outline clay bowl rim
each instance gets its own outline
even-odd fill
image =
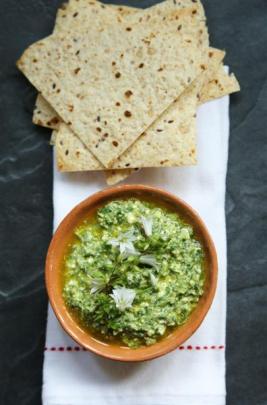
[[[216,250],[213,241],[205,224],[196,211],[182,199],[160,188],[137,184],[118,186],[105,189],[94,194],[84,200],[77,205],[67,214],[59,225],[53,236],[48,249],[45,267],[45,282],[50,303],[57,318],[64,330],[82,347],[96,354],[109,359],[121,361],[135,362],[154,359],[168,353],[177,348],[189,338],[200,326],[210,308],[216,291],[218,272],[218,266]],[[208,280],[206,283],[203,296],[185,324],[177,328],[169,335],[153,345],[136,349],[132,349],[99,341],[89,333],[84,331],[71,316],[66,307],[61,293],[62,289],[60,279],[61,267],[58,263],[62,261],[64,245],[66,249],[66,234],[70,234],[85,215],[85,211],[104,204],[104,203],[117,198],[130,198],[132,197],[154,200],[163,201],[189,221],[199,236],[203,245],[208,263],[206,267]]]

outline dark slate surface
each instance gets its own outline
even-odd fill
[[[26,46],[50,33],[52,29],[55,13],[60,1],[54,0],[2,0],[0,18],[0,126],[1,132],[0,165],[0,250],[1,254],[0,269],[0,404],[7,405],[41,404],[42,367],[47,299],[44,289],[43,276],[44,257],[52,231],[52,168],[51,151],[48,144],[49,132],[31,125],[31,117],[36,92],[15,68],[15,62]],[[204,0],[206,8],[213,45],[227,49],[227,61],[240,79],[242,93],[231,98],[231,130],[226,210],[227,214],[229,271],[228,276],[227,367],[227,405],[267,405],[267,322],[267,272],[266,268],[267,254],[266,222],[267,210],[266,158],[267,96],[267,0]],[[127,4],[147,6],[154,1],[136,1]]]

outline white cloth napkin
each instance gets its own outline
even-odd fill
[[[48,319],[43,379],[43,405],[219,405],[225,404],[225,351],[226,285],[226,241],[224,205],[225,201],[225,183],[227,166],[229,125],[228,110],[229,98],[225,97],[201,106],[198,112],[198,166],[189,168],[176,168],[144,169],[129,178],[129,183],[139,183],[162,187],[184,199],[196,209],[204,220],[214,239],[217,249],[219,264],[219,273],[218,286],[214,302],[209,313],[199,329],[182,347],[167,355],[155,360],[138,364],[120,363],[101,358],[83,350],[62,330],[50,307],[48,313]],[[79,202],[105,186],[102,173],[61,174],[54,170],[54,227],[56,228],[63,217]]]

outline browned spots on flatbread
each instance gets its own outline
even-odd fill
[[[144,63],[140,63],[138,67],[141,68],[145,67],[144,66]]]
[[[151,41],[146,39],[142,39],[142,43],[143,41],[146,45],[150,45]]]
[[[53,118],[47,121],[46,124],[49,128],[50,127],[58,124],[59,122],[59,118],[57,117],[53,117]],[[38,125],[40,125],[42,124],[39,124],[39,120],[38,123]]]
[[[127,27],[126,30],[126,31],[130,32],[128,31],[132,31],[132,28],[131,27]]]
[[[118,145],[119,145],[117,141],[114,141],[112,142],[113,146],[118,147]]]
[[[51,124],[55,124],[55,125],[59,123],[59,118],[58,117],[54,117],[50,120]]]
[[[130,111],[126,110],[124,113],[124,116],[128,118],[132,116],[132,113]]]
[[[124,93],[126,98],[130,98],[133,94],[134,93],[130,90],[128,90]]]
[[[80,72],[81,68],[79,67],[78,67],[74,70],[74,74],[76,74],[76,75]]]
[[[116,102],[116,106],[119,107],[121,105],[120,102]]]
[[[115,77],[116,78],[120,78],[121,77],[121,73],[120,72],[116,72]]]

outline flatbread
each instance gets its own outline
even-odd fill
[[[81,0],[78,4],[76,0],[71,0],[68,5],[63,7],[63,10],[59,9],[58,12],[54,32],[68,29],[69,25],[73,29],[73,15],[77,15],[78,12],[80,16],[84,15],[84,22],[87,23],[86,13],[88,12],[88,7],[94,7],[96,14],[101,6],[101,8],[111,7],[96,2]],[[51,128],[58,129],[61,119],[45,99],[40,94],[37,99],[33,117],[33,122],[39,125],[42,125]],[[154,9],[158,14],[162,14],[168,9],[180,8],[179,9],[192,6],[191,0],[184,0],[177,2],[170,0],[157,5],[148,10],[150,12]],[[106,172],[107,184],[113,184],[127,177],[131,172],[131,170],[120,170],[117,171],[114,170]],[[137,11],[137,9],[126,7],[116,6],[112,6],[118,12],[120,16],[125,16],[133,13]],[[200,19],[204,20],[204,11],[199,1],[195,5]],[[206,44],[208,37],[206,33]],[[55,132],[53,137],[55,140]],[[77,17],[74,21],[77,22]]]
[[[197,103],[200,104],[211,99],[224,96],[225,95],[239,90],[239,86],[237,81],[233,75],[229,75],[225,72],[223,67],[221,65],[217,72],[213,73],[214,80],[210,81],[209,80],[209,84],[204,85],[200,94],[200,98]],[[66,164],[65,169],[68,170],[87,170],[88,166],[87,162],[90,158],[88,151],[76,138],[77,142],[74,142],[74,147],[72,144],[73,150],[74,148],[73,154],[78,153],[79,158],[70,155],[68,160],[68,157],[64,156],[64,148],[61,149],[62,154],[60,153],[60,149],[58,150],[61,160],[63,156],[63,160],[61,170]],[[123,172],[118,170],[117,173],[110,171],[106,172],[106,179],[108,184],[112,185],[126,178],[132,172],[128,171]],[[163,166],[167,166],[168,162],[163,162]],[[224,84],[218,87],[218,83]],[[68,134],[65,139],[69,139]],[[214,87],[214,91],[212,91],[212,87]],[[64,143],[64,135],[62,139]],[[136,149],[133,153],[137,153]],[[136,145],[138,146],[138,141]]]
[[[200,98],[199,102],[203,102],[207,100],[207,95],[212,94],[213,98],[219,97],[225,94],[222,90],[222,86],[214,86],[218,78],[220,81],[220,75],[230,86],[225,86],[224,91],[231,92],[231,84],[232,86],[232,90],[236,91],[233,81],[231,77],[227,76],[222,66],[220,72],[214,77],[215,81],[210,82],[213,89],[209,90],[209,84],[204,87],[203,88],[200,93]],[[40,124],[40,113],[44,110],[43,124],[49,127],[53,126],[56,128],[58,125],[57,121],[59,117],[54,114],[56,114],[46,101],[40,96],[38,97],[34,118],[35,122]],[[114,175],[114,171],[108,171],[107,177]],[[171,2],[165,2],[164,5],[167,6],[167,3],[173,8],[173,3]],[[123,171],[118,171],[118,180],[121,175]],[[132,12],[132,9],[128,9],[127,12],[128,13]],[[184,1],[185,5],[192,1],[188,2]],[[78,155],[81,154],[77,149]],[[71,155],[68,160],[71,160]],[[158,5],[154,7],[159,7]],[[72,19],[69,20],[72,22]],[[162,2],[160,6],[163,4]],[[75,156],[74,159],[75,162]],[[129,171],[126,172],[129,173]]]
[[[198,96],[200,87],[213,76],[220,63],[224,56],[224,52],[212,48],[212,54],[207,70],[203,72],[202,78],[198,78],[160,118],[157,122],[153,123],[151,127],[115,162],[114,167],[119,168],[152,167],[164,167],[173,166],[192,165],[196,163],[196,108],[198,101]],[[102,168],[99,163],[85,146],[70,130],[67,125],[61,124],[60,129],[57,134],[55,146],[59,171],[101,170]]]
[[[112,186],[124,180],[128,177],[134,172],[138,171],[139,169],[137,168],[135,169],[131,169],[113,170],[105,170],[105,177],[107,185]]]
[[[54,32],[66,30],[70,25],[73,29],[73,15],[77,15],[78,13],[85,16],[85,24],[87,21],[86,12],[88,11],[88,7],[93,7],[96,9],[109,7],[96,2],[82,0],[78,4],[76,0],[71,0],[67,6],[65,5],[60,9],[58,11]],[[33,115],[33,122],[46,127],[56,129],[59,127],[61,120],[55,111],[43,97],[39,93]],[[191,0],[183,0],[180,2],[166,1],[155,6],[150,9],[157,10],[157,14],[163,14],[167,9],[182,8],[193,6]],[[110,185],[120,181],[127,177],[131,172],[131,170],[106,171],[106,179],[108,184]],[[119,6],[111,6],[121,15],[125,16],[133,13],[137,11],[137,9]],[[204,19],[204,10],[198,1],[197,5],[199,18]],[[55,131],[52,138],[55,139]],[[79,151],[75,152],[79,155]],[[76,18],[75,22],[77,22]]]
[[[138,21],[130,26],[123,21],[114,25],[111,18],[109,24],[93,20],[91,29],[75,33],[54,35],[28,48],[18,63],[20,69],[43,95],[85,144],[106,167],[110,167],[115,159],[137,139],[140,135],[179,95],[196,77],[201,71],[202,49],[198,41],[199,25],[192,10],[186,9],[182,15],[176,11],[167,16],[150,18],[145,24]],[[180,20],[178,27],[174,24],[176,17]],[[190,47],[185,47],[187,39],[191,41]],[[178,29],[182,24],[185,28]],[[90,46],[93,42],[95,49]],[[133,17],[140,13],[135,13]]]
[[[72,27],[73,29],[73,15],[78,12],[81,14],[86,12],[89,6],[92,12],[93,8],[94,9],[103,11],[103,7],[106,8],[107,6],[102,4],[97,1],[87,0],[82,0],[78,2],[75,0],[70,0],[69,3],[63,3],[61,7],[57,11],[54,29],[53,32],[55,33],[67,30]],[[62,120],[56,112],[44,98],[41,94],[38,94],[33,114],[33,118],[32,120],[34,124],[53,129],[58,129],[59,125]],[[124,16],[136,12],[138,9],[131,7],[111,5],[107,7],[114,9],[118,14]]]
[[[60,143],[56,143],[56,147],[58,159],[59,170],[64,171],[76,171],[91,170],[91,167],[98,171],[98,166],[90,166],[91,154],[84,146],[74,134],[70,135],[60,131],[58,141],[62,140]],[[239,91],[239,85],[234,75],[228,75],[222,66],[220,66],[217,72],[213,73],[214,80],[210,80],[208,84],[204,85],[200,93],[200,97],[198,101],[198,104],[226,95],[233,92]],[[117,182],[121,181],[130,175],[131,171],[118,170],[117,175],[115,171],[106,171],[106,177],[107,183],[110,185],[116,184]],[[137,155],[140,139],[136,143],[132,153]],[[65,153],[64,144],[70,150],[70,154],[66,156]],[[170,162],[162,160],[162,166],[168,166]],[[142,148],[143,143],[141,139],[140,147],[142,159],[143,159]],[[138,160],[134,160],[134,165],[138,165]],[[162,156],[162,150],[159,150],[160,156]],[[147,158],[150,154],[145,152]],[[182,164],[186,164],[186,162],[181,161]],[[222,83],[219,87],[218,83]],[[175,165],[178,165],[177,160]]]
[[[89,0],[81,0],[78,2],[75,0],[70,0],[68,4],[64,4],[58,10],[54,29],[54,33],[65,31],[77,28],[72,24],[78,25],[77,29],[82,25],[88,26],[88,14],[93,12],[97,14],[101,11],[101,17],[109,18],[106,14],[102,15],[103,10],[110,12],[110,8],[117,13],[120,17],[130,15],[141,10],[131,7],[112,5],[105,5],[96,1]],[[36,104],[33,115],[33,123],[49,128],[58,129],[59,125],[62,120],[50,104],[39,94],[36,101]],[[146,14],[156,12],[157,15],[161,15],[165,13],[169,10],[180,9],[192,7],[192,0],[184,0],[178,1],[168,0],[158,4],[143,12],[142,18],[146,17]],[[197,11],[197,15],[200,20],[205,20],[204,10],[200,2],[198,0],[194,2]],[[202,35],[202,41],[208,46],[208,35],[206,29],[204,32],[205,36]]]
[[[126,18],[129,23],[134,23],[135,19],[130,18],[136,13],[140,13],[138,19],[148,21],[148,19],[152,18],[156,15],[160,16],[164,16],[167,12],[171,12],[175,10],[182,10],[186,8],[190,8],[197,11],[196,16],[194,16],[200,20],[205,20],[204,8],[199,0],[167,0],[143,10],[143,9],[133,7],[110,4],[104,4],[98,1],[84,0],[70,0],[67,4],[63,5],[63,12],[59,10],[54,30],[54,32],[59,31],[78,30],[82,27],[90,27],[91,24],[92,12],[97,19],[101,15],[101,19],[106,16],[109,19],[115,17],[119,23],[121,18]]]
[[[222,97],[226,95],[234,93],[240,91],[240,86],[234,74],[230,74],[226,73],[222,63],[217,72],[214,73],[214,77],[207,83],[203,86],[200,92],[199,103],[200,104]],[[54,129],[58,129],[60,124],[62,121],[61,119],[55,111],[50,105],[43,97],[40,93],[36,100],[36,104],[33,115],[33,123],[41,126]]]
[[[201,104],[214,99],[219,98],[225,95],[233,93],[240,91],[240,86],[234,74],[229,74],[224,71],[224,66],[220,66],[220,67],[214,76],[209,82],[207,86],[204,86],[200,94],[199,104]]]
[[[92,16],[92,12],[98,19],[99,15],[103,16],[112,14],[116,18],[119,16],[124,17],[139,11],[140,13],[140,8],[109,4],[104,4],[98,1],[84,0],[79,0],[78,2],[75,0],[70,0],[68,4],[64,8],[64,12],[57,15],[56,21],[54,29],[54,33],[64,31],[80,29],[80,27],[90,27],[90,23]]]
[[[32,122],[37,125],[48,128],[56,130],[58,129],[61,122],[63,122],[62,120],[56,112],[41,94],[38,94],[36,101],[34,110],[33,115]]]

